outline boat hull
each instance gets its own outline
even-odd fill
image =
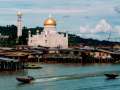
[[[119,76],[116,74],[103,74],[109,79],[114,79]]]
[[[43,68],[38,64],[28,64],[24,66],[24,69],[38,69]]]
[[[35,79],[32,77],[17,77],[16,80],[23,83],[29,83],[33,80]]]

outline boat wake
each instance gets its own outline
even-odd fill
[[[45,82],[58,80],[60,78],[55,78],[57,77],[53,78],[45,78],[37,79],[33,81],[32,82],[32,83]]]
[[[55,81],[66,80],[79,79],[81,79],[87,77],[93,77],[97,75],[91,74],[87,75],[89,74],[80,75],[82,74],[75,74],[73,75],[69,75],[55,76],[48,77],[36,78],[36,79],[32,81],[32,83],[45,82]]]
[[[109,72],[99,72],[91,73],[79,74],[65,75],[55,76],[41,77],[35,78],[35,80],[34,80],[30,83],[34,83],[47,82],[58,81],[63,80],[67,80],[80,79],[89,77],[93,77],[104,76],[105,73],[119,72],[118,73],[119,75],[120,71],[107,71]]]

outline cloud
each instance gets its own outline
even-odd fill
[[[103,19],[99,21],[97,25],[93,28],[91,28],[88,26],[82,27],[84,26],[80,26],[80,33],[89,33],[93,34],[101,32],[107,32],[111,30],[112,28],[112,26],[104,19]]]
[[[87,26],[82,27],[84,26],[80,26],[80,33],[91,33],[92,29]]]
[[[13,2],[13,3],[14,4],[10,5],[3,3],[0,4],[2,6],[0,9],[1,13],[7,12],[11,13],[10,11],[22,10],[25,13],[37,14],[40,13],[47,13],[62,14],[60,13],[65,14],[73,14],[86,15],[91,16],[96,15],[94,16],[101,15],[112,15],[115,11],[112,6],[111,4],[103,4],[103,3],[98,5],[98,4],[93,5],[91,4],[87,6],[85,5],[80,4],[79,6],[75,4],[71,4],[67,3],[69,4],[66,3],[64,6],[64,3],[60,3],[60,5],[57,4],[59,3],[52,5],[54,4],[50,2],[49,4],[44,2],[48,2],[48,0],[40,1],[42,0],[34,0],[36,1],[31,0],[29,1],[31,2],[27,2],[30,0],[15,0],[16,1],[10,0],[4,0],[7,2],[5,3],[9,3],[9,1],[11,2],[10,3]],[[76,2],[80,3],[80,1],[74,1],[70,0],[69,2]],[[30,4],[29,6],[25,5],[29,3]],[[22,2],[25,4],[24,6],[22,3]],[[53,1],[57,2],[54,0],[52,0],[53,3]],[[21,1],[19,4],[18,1]],[[1,3],[2,1],[0,0],[0,1]],[[90,3],[89,1],[88,5]],[[6,6],[5,8],[4,6]]]
[[[68,14],[72,13],[76,14],[74,13],[80,13],[85,11],[77,8],[71,8],[67,9],[63,8],[65,9],[55,8],[49,8],[51,9],[47,8],[49,9],[42,8],[44,9],[38,8],[30,9],[26,9],[12,8],[0,8],[0,12],[1,10],[0,14],[1,13],[7,14],[14,13],[20,10],[21,11],[24,13],[33,13],[31,14],[35,13],[39,14],[40,13],[59,13],[59,14],[61,13],[65,14],[66,13],[70,13]]]
[[[10,2],[21,1],[26,1],[24,0],[0,0],[2,2]],[[33,1],[31,0],[25,0],[28,1]]]
[[[93,33],[102,32],[107,32],[111,30],[112,28],[112,27],[105,19],[103,19],[101,20],[100,21],[96,26],[95,29],[92,30],[94,30]]]
[[[102,40],[108,39],[108,38],[110,34],[110,39],[112,40],[116,40],[114,39],[119,38],[120,32],[120,25],[118,25],[114,26],[114,27],[110,24],[104,19],[100,20],[92,29],[91,27],[87,25],[88,26],[80,26],[80,30],[79,33],[80,31],[80,36],[82,36],[88,38],[92,38]]]

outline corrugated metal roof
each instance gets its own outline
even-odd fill
[[[14,62],[18,62],[18,60],[14,59],[6,58],[0,57],[0,61],[4,61],[9,62],[13,61]]]

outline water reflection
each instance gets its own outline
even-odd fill
[[[0,76],[10,76],[23,75],[27,75],[28,73],[28,71],[26,70],[21,70],[17,71],[4,71],[0,72]]]

